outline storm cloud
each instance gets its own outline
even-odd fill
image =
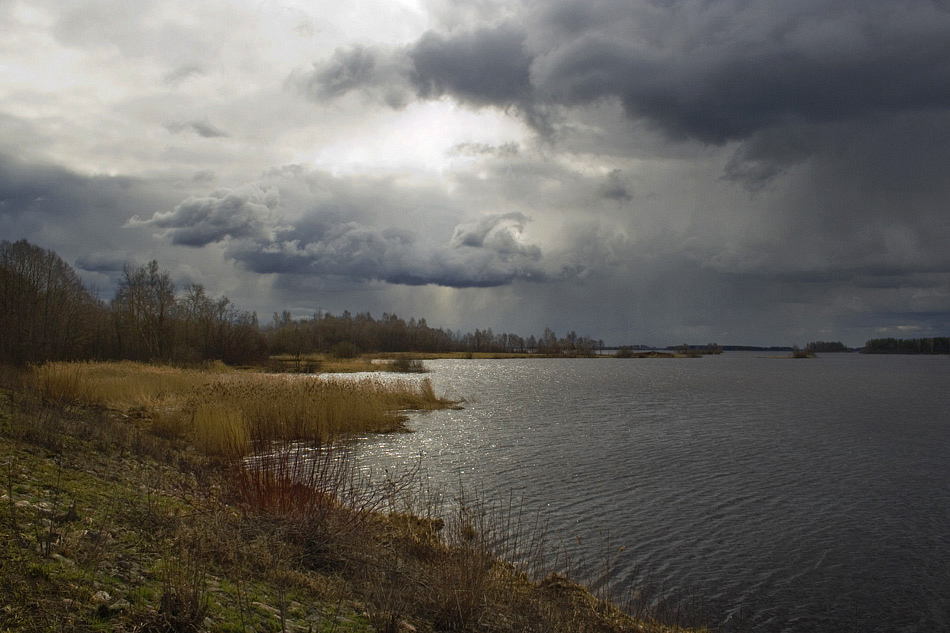
[[[547,131],[554,109],[590,107],[608,99],[618,102],[629,119],[646,121],[671,139],[720,145],[733,141],[754,143],[737,151],[725,174],[755,188],[818,149],[800,134],[802,126],[810,126],[805,137],[820,136],[828,124],[950,108],[950,11],[941,3],[930,0],[867,4],[863,2],[807,3],[686,0],[666,3],[618,3],[607,0],[583,3],[562,0],[526,8],[517,20],[478,28],[426,33],[410,46],[393,49],[339,51],[308,76],[315,95],[330,99],[353,90],[373,90],[383,75],[374,69],[399,67],[387,80],[411,86],[417,99],[437,99],[447,95],[470,107],[516,108]]]
[[[289,203],[298,211],[283,208],[278,187],[252,184],[234,190],[220,189],[207,195],[189,197],[167,212],[157,212],[147,219],[132,217],[127,226],[161,228],[160,236],[179,246],[202,247],[217,243],[225,245],[225,256],[253,272],[335,277],[359,281],[375,280],[395,284],[414,286],[430,284],[457,288],[502,286],[518,280],[541,282],[565,276],[565,266],[546,261],[539,246],[524,240],[523,233],[529,218],[518,212],[486,215],[475,221],[458,224],[440,243],[430,236],[424,239],[410,229],[382,228],[365,222],[376,212],[358,198],[350,198],[346,186],[336,186],[330,197],[306,195]],[[330,176],[287,169],[277,177],[326,183],[334,181]]]
[[[235,241],[229,244],[226,254],[249,269],[261,273],[277,272],[313,276],[331,276],[354,280],[376,280],[394,284],[416,286],[429,284],[457,288],[503,286],[518,280],[544,281],[550,278],[539,246],[519,243],[504,219],[489,218],[477,224],[484,230],[481,241],[471,236],[471,226],[458,227],[449,245],[422,244],[412,232],[384,230],[354,222],[347,222],[330,226],[317,239],[299,240],[296,230],[289,229],[282,232],[280,241],[271,242]]]
[[[567,18],[562,7],[553,7],[541,16],[540,24],[568,38],[563,43],[543,42],[531,74],[539,92],[556,101],[569,104],[588,103],[603,97],[617,97],[630,117],[646,117],[672,136],[694,138],[711,144],[746,138],[760,130],[789,122],[823,123],[862,117],[868,114],[926,110],[950,106],[950,12],[931,1],[888,3],[840,2],[836,3],[729,2],[674,2],[662,11],[641,6],[622,16],[595,3],[582,20],[576,11]]]
[[[202,197],[191,197],[179,204],[171,211],[155,213],[151,218],[144,220],[134,215],[128,222],[129,226],[144,226],[165,229],[163,236],[168,237],[172,243],[188,246],[202,246],[229,238],[247,238],[259,240],[274,239],[274,212],[279,204],[279,192],[273,189],[265,190],[253,185],[233,190],[222,188]]]
[[[944,0],[836,1],[578,0],[397,3],[375,0],[353,4],[196,6],[176,0],[130,10],[116,0],[88,4],[33,3],[30,13],[0,2],[8,43],[0,52],[5,69],[0,117],[0,235],[55,249],[107,298],[124,263],[158,259],[180,284],[194,281],[248,309],[309,315],[318,309],[409,313],[454,329],[588,331],[610,342],[783,344],[840,338],[853,346],[877,335],[947,335],[950,317],[950,8]]]
[[[492,105],[503,106],[525,104],[530,97],[530,69],[531,59],[525,50],[525,34],[515,27],[502,25],[444,36],[433,32],[426,33],[407,53],[412,65],[411,80],[421,98],[436,98],[447,94],[476,106]]]

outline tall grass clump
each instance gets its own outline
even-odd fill
[[[199,404],[192,413],[190,421],[196,447],[207,455],[227,458],[236,455],[244,455],[250,452],[251,447],[249,434],[242,412],[236,408],[219,404]]]
[[[324,445],[300,443],[289,443],[239,461],[234,464],[232,480],[239,505],[247,514],[288,519],[313,530],[327,529],[332,522],[338,534],[380,512],[414,480],[414,470],[397,479],[390,479],[387,486],[376,486],[352,465],[347,448],[342,445]]]
[[[152,421],[155,432],[166,437],[188,437],[206,454],[227,458],[237,458],[278,442],[305,441],[326,444],[341,436],[400,430],[405,419],[404,410],[445,408],[455,403],[437,397],[430,381],[405,381],[368,378],[357,380],[329,380],[306,377],[292,377],[232,371],[217,367],[195,370],[128,362],[112,363],[50,363],[31,369],[31,379],[43,402],[106,407],[123,411],[138,410]]]
[[[408,356],[400,356],[393,360],[389,367],[389,371],[400,373],[425,373],[429,370],[425,366],[422,360]]]
[[[177,398],[215,379],[216,371],[202,370],[184,370],[171,367],[129,362],[104,363],[56,362],[34,367],[31,372],[36,391],[45,402],[73,403],[122,409],[170,404]]]
[[[195,433],[200,435],[202,443],[216,451],[226,449],[235,457],[270,449],[274,445],[298,441],[323,445],[332,443],[339,437],[402,430],[405,419],[404,410],[445,408],[454,404],[437,396],[430,382],[384,381],[370,378],[358,380],[329,380],[280,376],[233,374],[197,389],[187,408],[192,411]],[[212,441],[211,436],[216,434],[225,436]]]

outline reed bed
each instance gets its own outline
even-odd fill
[[[164,437],[182,436],[191,439],[205,454],[236,460],[255,451],[269,450],[275,444],[298,441],[322,445],[329,444],[342,437],[403,430],[404,410],[426,410],[444,408],[455,404],[436,395],[429,380],[386,380],[370,377],[353,380],[341,380],[233,371],[219,365],[199,370],[121,362],[117,363],[51,363],[34,368],[31,374],[35,387],[44,402],[101,406],[124,411],[138,410],[153,423],[154,430]]]
[[[213,381],[228,368],[220,364],[214,364],[200,370],[188,370],[166,366],[150,365],[126,361],[109,363],[79,362],[63,362],[49,363],[33,368],[31,373],[37,392],[44,401],[63,403],[69,402],[120,409],[161,406],[172,404],[183,395]]]
[[[382,381],[371,378],[349,381],[314,379],[292,379],[284,376],[238,375],[223,378],[199,388],[184,408],[192,412],[192,422],[197,436],[208,439],[207,445],[212,446],[211,438],[217,438],[213,453],[229,452],[233,456],[247,454],[248,449],[265,450],[273,444],[294,441],[328,444],[341,437],[369,433],[401,430],[405,419],[402,410],[443,408],[453,404],[436,396],[430,381]]]

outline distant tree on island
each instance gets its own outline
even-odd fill
[[[682,345],[676,346],[668,346],[666,349],[688,357],[698,357],[704,355],[715,355],[722,354],[724,348],[716,343],[709,343],[705,345],[692,345],[684,343]]]
[[[930,338],[900,339],[891,338],[873,339],[867,341],[860,353],[873,354],[941,354],[945,355],[950,354],[950,337],[932,337]]]
[[[832,353],[849,352],[851,349],[839,341],[833,342],[819,341],[814,341],[809,343],[805,346],[805,350],[814,353]]]

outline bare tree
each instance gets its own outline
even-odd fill
[[[167,271],[160,270],[156,259],[147,264],[136,267],[127,263],[123,269],[123,275],[112,302],[113,313],[124,354],[144,360],[166,360],[170,358],[173,338],[172,317],[176,303],[174,286]]]

